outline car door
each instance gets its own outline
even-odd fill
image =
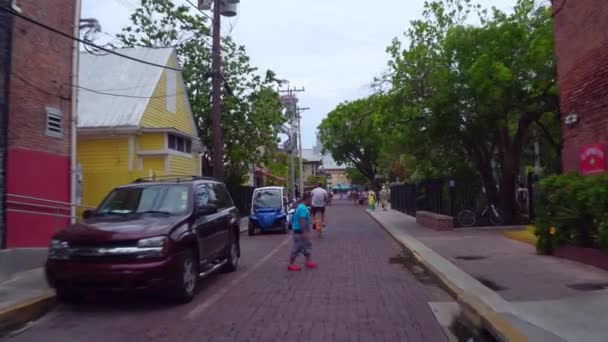
[[[218,247],[215,243],[215,236],[220,226],[221,214],[219,210],[212,213],[201,214],[198,209],[205,205],[214,204],[215,206],[215,194],[213,188],[210,183],[201,183],[195,187],[195,202],[196,206],[195,210],[197,210],[195,222],[195,227],[199,248],[199,253],[202,259],[207,260],[211,259],[217,252]]]
[[[216,242],[221,253],[228,246],[231,222],[233,218],[232,211],[233,206],[232,201],[226,188],[224,184],[220,183],[214,183],[213,187],[217,200],[218,210],[221,216],[219,220],[219,226],[215,237],[217,240]]]

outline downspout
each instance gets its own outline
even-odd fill
[[[13,15],[6,11],[0,11],[0,110],[0,207],[0,248],[6,248],[6,238],[7,234],[6,217],[6,199],[8,180],[7,182],[8,152],[8,131],[9,117],[11,61],[12,49]],[[4,8],[12,8],[12,0],[0,0],[0,5]]]
[[[71,163],[70,167],[71,171],[70,188],[70,198],[71,206],[70,210],[71,222],[72,224],[76,222],[76,206],[75,208],[77,194],[76,191],[77,179],[78,175],[77,168],[77,123],[78,93],[78,89],[79,53],[79,42],[74,41],[73,49],[72,68],[72,99],[70,127],[71,131],[70,136],[71,140],[70,153]],[[81,0],[75,0],[75,8],[73,26],[74,24],[73,36],[78,38],[80,32]]]

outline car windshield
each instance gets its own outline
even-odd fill
[[[260,190],[255,193],[254,202],[254,209],[267,208],[281,208],[283,203],[282,204],[282,200],[281,191],[277,189],[270,189],[266,190]]]
[[[183,214],[188,207],[189,187],[184,185],[173,185],[156,185],[144,187],[131,187],[115,189],[102,204],[97,211],[97,214],[122,214],[145,213],[153,213],[175,215]]]

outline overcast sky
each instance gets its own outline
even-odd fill
[[[385,71],[388,58],[385,50],[395,36],[401,36],[408,26],[410,21],[421,17],[424,0],[242,0],[239,6],[239,15],[233,19],[222,19],[223,31],[226,35],[233,26],[232,35],[239,44],[245,45],[254,65],[262,70],[273,69],[279,78],[288,79],[293,87],[305,87],[306,91],[299,94],[300,106],[312,108],[302,114],[303,148],[309,148],[314,145],[316,128],[329,111],[341,102],[365,96],[370,92],[369,86],[374,77]],[[105,33],[114,35],[128,24],[132,7],[140,4],[139,0],[83,0],[82,18],[98,18]],[[483,5],[509,11],[516,0],[478,0]],[[183,0],[172,0],[177,4],[187,3]]]

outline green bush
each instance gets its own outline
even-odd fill
[[[589,176],[583,177],[573,173],[569,174],[551,176],[541,181],[540,186],[540,202],[538,206],[535,232],[538,237],[537,249],[540,253],[551,254],[554,248],[561,245],[567,244],[585,247],[593,247],[608,251],[608,175]]]

